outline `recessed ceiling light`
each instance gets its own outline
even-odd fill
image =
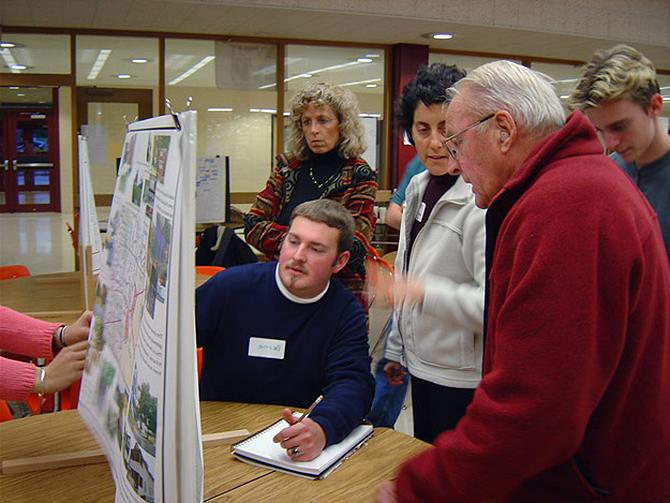
[[[376,88],[377,86],[377,84],[366,84],[365,87],[368,88]]]
[[[17,93],[16,96],[20,97],[24,97],[27,95],[24,93]]]
[[[381,56],[378,54],[372,53],[364,55],[367,58],[377,58]]]
[[[27,68],[27,66],[26,65],[18,64],[14,64],[10,66],[11,69],[16,70],[26,70]]]
[[[208,108],[209,113],[210,112],[229,112],[233,111],[233,108],[227,107],[212,107]]]
[[[185,79],[205,66],[211,61],[215,60],[215,56],[206,56],[193,66],[175,78],[168,82],[168,85],[175,85]]]
[[[359,63],[370,63],[373,61],[372,58],[366,57],[360,57],[362,58],[358,58],[357,61]]]
[[[12,48],[16,47],[16,44],[11,42],[0,42],[0,48]]]
[[[432,38],[436,40],[448,40],[453,38],[453,34],[451,33],[434,33],[433,35],[432,33]]]
[[[98,54],[94,63],[87,77],[88,80],[95,80],[105,64],[108,58],[112,51],[111,49],[101,49]]]
[[[132,76],[129,74],[119,74],[115,75],[118,79],[130,79]]]
[[[17,86],[12,86],[8,88],[11,90],[17,90],[20,88]]]
[[[149,60],[146,58],[132,58],[131,61],[132,63],[141,64],[148,63]]]

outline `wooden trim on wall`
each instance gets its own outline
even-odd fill
[[[78,143],[77,139],[78,129],[77,121],[78,113],[77,99],[76,96],[77,92],[76,85],[72,85],[70,94],[71,106],[71,136],[72,140],[71,144],[72,160],[72,204],[73,212],[77,210],[79,203],[78,176]],[[70,34],[70,68],[76,83],[76,35]],[[75,267],[78,271],[78,257],[75,253]],[[75,231],[78,232],[77,223],[75,220]]]
[[[382,135],[382,139],[384,139],[383,165],[380,169],[382,170],[382,175],[379,180],[379,188],[386,189],[391,188],[392,170],[392,145],[393,131],[392,126],[394,122],[394,99],[392,86],[387,84],[392,81],[392,73],[393,69],[392,60],[392,51],[390,47],[386,47],[384,50],[384,89],[383,115],[384,117]]]
[[[165,101],[166,97],[165,76],[165,38],[161,37],[159,40],[158,59],[158,68],[159,72],[158,87],[158,115],[164,115],[166,107]]]
[[[1,30],[6,33],[64,34],[81,35],[120,36],[150,38],[196,39],[221,40],[232,42],[247,42],[273,44],[324,45],[338,47],[364,47],[385,49],[393,45],[352,41],[351,42],[286,38],[256,37],[223,34],[217,33],[181,33],[129,30],[111,30],[79,28],[30,27],[20,26],[8,26],[0,25]],[[575,65],[582,65],[586,61],[542,57],[538,56],[474,51],[433,48],[429,47],[429,52],[437,53],[500,59],[512,59],[536,62]],[[662,69],[656,68],[656,73],[670,76],[670,69]]]
[[[281,43],[277,45],[276,70],[277,87],[276,98],[276,106],[277,112],[276,116],[275,145],[275,151],[274,155],[278,155],[284,151],[284,122],[285,94],[285,45]],[[269,169],[272,169],[273,162],[271,162]]]
[[[272,44],[321,45],[348,47],[385,48],[386,44],[349,41],[314,40],[308,39],[260,37],[233,35],[217,33],[181,33],[132,30],[113,30],[78,28],[27,27],[13,26],[2,26],[3,32],[20,33],[51,34],[70,34],[152,38],[196,39],[219,40],[230,42],[242,42]]]
[[[73,74],[22,74],[2,73],[2,86],[48,86],[52,87],[65,86],[70,86],[74,87],[75,83],[75,79]]]

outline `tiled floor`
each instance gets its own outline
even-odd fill
[[[0,214],[0,265],[21,264],[26,265],[30,270],[32,274],[39,274],[70,271],[74,270],[74,250],[70,236],[67,230],[66,223],[73,225],[73,215],[65,213],[16,213],[14,214]]]

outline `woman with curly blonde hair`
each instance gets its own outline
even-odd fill
[[[376,174],[361,156],[367,147],[364,128],[360,120],[357,99],[351,92],[331,83],[319,82],[309,84],[292,98],[289,104],[290,118],[287,153],[277,155],[277,163],[263,191],[258,194],[254,204],[245,218],[245,234],[247,242],[273,260],[278,257],[280,245],[287,231],[290,216],[294,208],[303,202],[323,198],[336,200],[345,206],[353,215],[356,225],[355,238],[348,265],[336,276],[353,291],[367,310],[367,303],[363,295],[365,276],[365,261],[374,227],[374,203],[377,189]]]

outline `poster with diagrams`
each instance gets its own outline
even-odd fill
[[[102,261],[102,245],[96,207],[94,199],[90,170],[88,141],[86,136],[78,135],[79,185],[79,234],[78,238],[79,246],[83,248],[91,247],[91,271],[84,271],[88,274],[99,274]],[[82,261],[82,267],[86,267],[86,261]],[[87,300],[89,295],[84,295]]]
[[[194,111],[149,119],[130,124],[125,138],[103,250],[103,258],[95,294],[89,353],[80,396],[79,411],[106,454],[116,485],[116,502],[202,502],[203,468],[196,365],[194,303],[194,216],[196,123]]]

